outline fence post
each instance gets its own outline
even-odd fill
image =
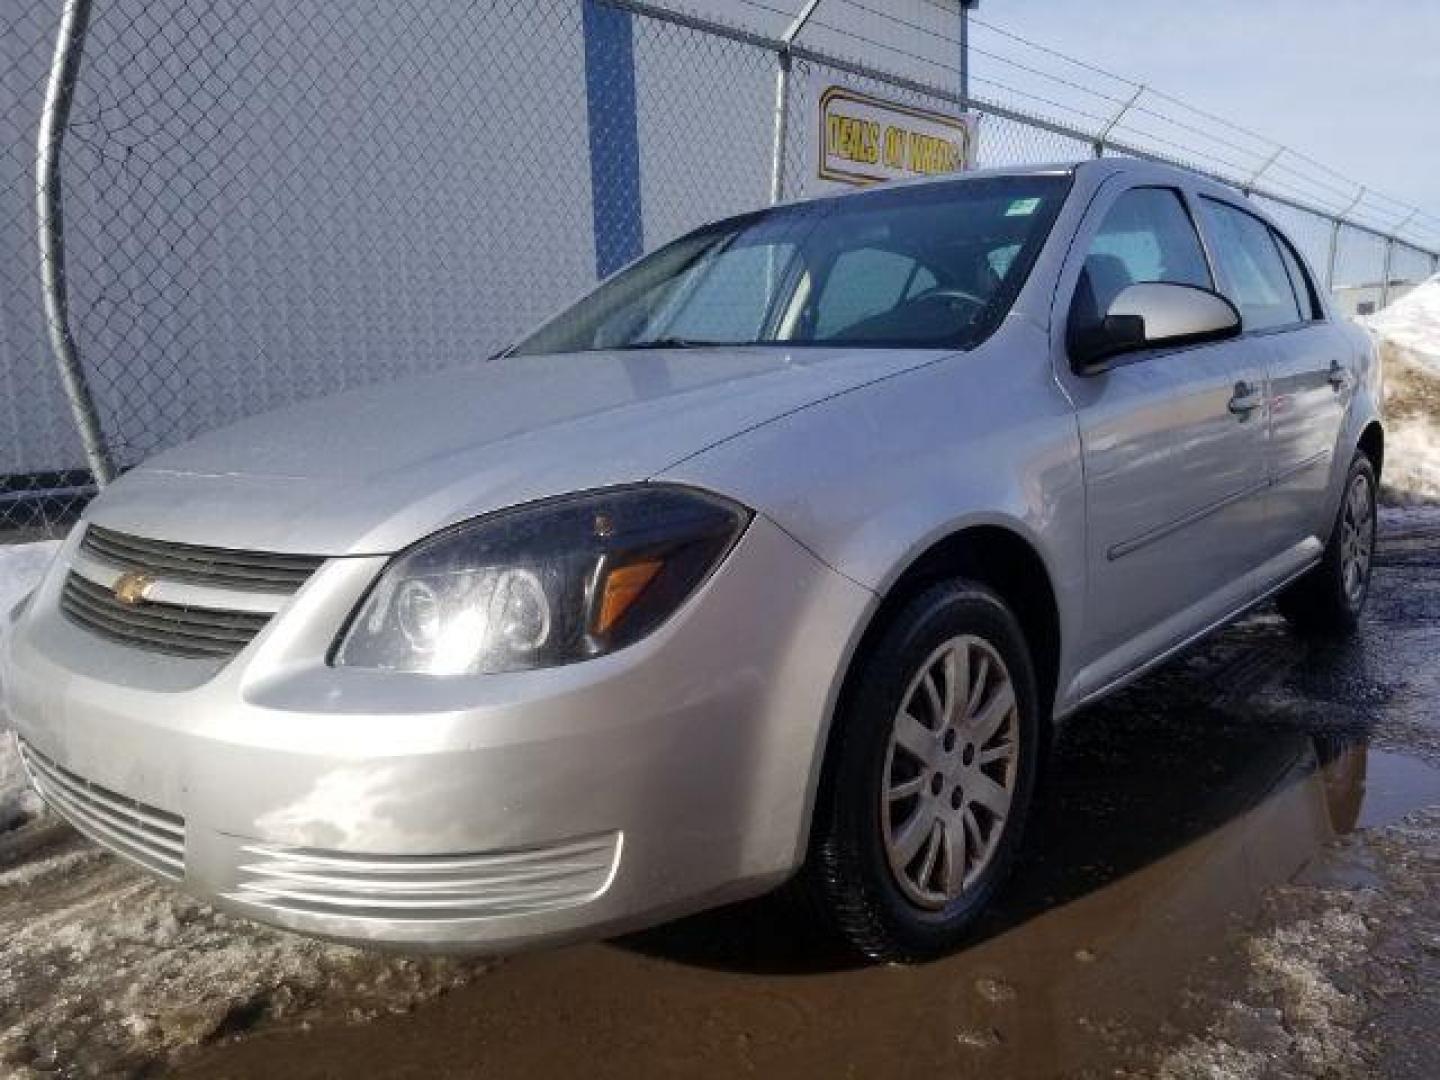
[[[1268,158],[1267,157],[1242,186],[1242,190],[1248,195],[1261,178],[1279,159],[1284,153],[1286,148],[1281,144]]]
[[[1332,226],[1327,258],[1326,283],[1327,289],[1333,293],[1335,286],[1335,279],[1340,231],[1341,227],[1341,220],[1337,217],[1332,220]]]
[[[782,37],[777,62],[773,126],[774,138],[772,165],[771,204],[776,204],[783,199],[786,179],[785,158],[788,135],[788,105],[789,87],[792,65],[791,47],[820,4],[821,0],[807,0],[805,5]]]
[[[1146,88],[1143,84],[1138,84],[1133,94],[1109,120],[1095,137],[1093,143],[1094,156],[1098,159],[1104,157],[1105,141],[1121,120],[1138,101],[1144,93]]]
[[[1382,274],[1381,291],[1379,306],[1381,310],[1388,306],[1391,289],[1391,283],[1393,256],[1395,245],[1395,240],[1392,236],[1386,239],[1385,255]]]
[[[36,213],[42,296],[48,341],[88,467],[98,487],[103,487],[113,479],[114,468],[106,447],[95,403],[83,370],[69,322],[68,295],[64,257],[64,239],[60,158],[89,20],[91,0],[65,0],[44,99],[36,146]]]

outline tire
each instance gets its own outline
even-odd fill
[[[855,952],[874,961],[915,963],[959,947],[1012,868],[1033,796],[1041,738],[1035,675],[1025,638],[1016,617],[995,593],[976,583],[956,581],[933,586],[905,605],[854,669],[831,739],[802,886],[827,927]],[[916,828],[925,836],[909,863],[904,856],[915,842]],[[1010,797],[1002,816],[989,809],[1004,802],[996,789]],[[901,720],[901,708],[913,709],[914,725]],[[1006,685],[1014,702],[1006,708]],[[969,678],[960,677],[962,658]]]
[[[1358,625],[1368,593],[1377,526],[1376,477],[1372,463],[1364,453],[1357,453],[1348,472],[1334,524],[1320,563],[1277,596],[1277,605],[1284,616],[1302,633],[1320,636],[1343,636],[1352,633]]]

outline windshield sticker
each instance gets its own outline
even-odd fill
[[[1028,216],[1034,213],[1042,200],[1036,197],[1013,200],[1004,215],[1008,217],[1019,216]]]

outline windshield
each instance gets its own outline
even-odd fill
[[[515,354],[773,344],[870,347],[963,348],[986,336],[1014,300],[1069,188],[1068,175],[973,178],[805,203],[726,220],[691,233],[632,265],[514,348]]]

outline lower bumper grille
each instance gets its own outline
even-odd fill
[[[598,897],[609,887],[620,858],[621,834],[611,834],[544,848],[466,855],[408,856],[361,855],[290,849],[257,843],[242,850],[254,860],[239,867],[239,882],[230,899],[277,910],[316,915],[399,920],[453,920],[536,913],[582,904]]]
[[[17,740],[21,757],[33,785],[45,802],[80,831],[102,846],[170,880],[178,881],[184,878],[185,824],[183,818],[103,788],[61,767],[21,740]]]

